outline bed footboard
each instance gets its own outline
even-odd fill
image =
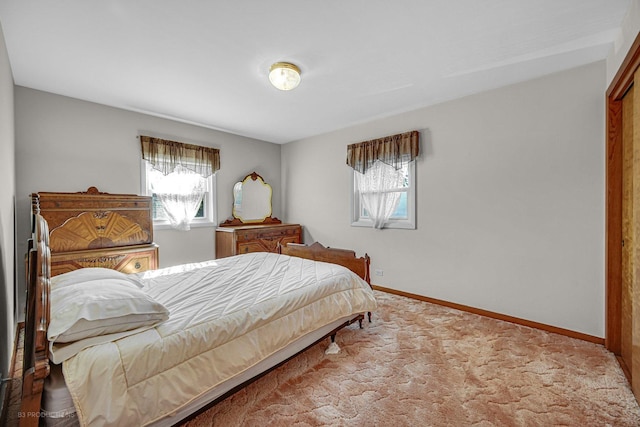
[[[288,243],[279,246],[279,253],[285,255],[342,265],[355,273],[364,280],[371,286],[370,277],[370,258],[367,253],[363,257],[357,258],[355,252],[351,250],[331,248],[324,246],[317,241],[310,245],[292,243]],[[367,313],[369,322],[371,322],[372,312]],[[362,329],[362,315],[358,321]],[[332,342],[334,338],[332,335]]]
[[[287,243],[279,247],[279,253],[286,255],[341,265],[354,272],[364,280],[371,286],[369,269],[370,267],[370,258],[366,253],[363,257],[357,258],[355,252],[351,250],[331,248],[323,246],[318,241],[308,246],[304,244]]]

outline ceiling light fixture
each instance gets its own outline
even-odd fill
[[[270,67],[269,76],[270,83],[279,90],[287,91],[296,88],[299,84],[301,79],[299,67],[293,64],[285,62],[277,62]]]

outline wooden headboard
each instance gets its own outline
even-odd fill
[[[72,193],[40,192],[32,194],[32,236],[28,243],[28,252],[26,257],[27,301],[26,307],[21,412],[20,426],[39,426],[41,411],[40,407],[45,378],[49,375],[50,369],[48,354],[47,330],[49,321],[49,308],[50,277],[84,267],[106,267],[129,273],[158,268],[158,247],[153,242],[152,197],[132,195],[103,193],[92,187],[85,192]]]
[[[152,197],[126,194],[112,194],[100,192],[97,188],[91,187],[85,192],[70,193],[54,192],[40,192],[31,194],[33,214],[40,214],[49,226],[49,246],[51,250],[51,275],[53,276],[84,267],[101,267],[110,268],[129,273],[139,272],[158,267],[158,250],[153,241]]]

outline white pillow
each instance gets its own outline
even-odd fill
[[[141,279],[134,274],[127,274],[113,269],[98,267],[93,267],[89,268],[82,268],[58,275],[51,278],[51,287],[53,288],[67,285],[96,280],[111,279],[118,279],[130,281],[139,288],[144,287]]]
[[[48,331],[48,341],[53,342],[66,343],[81,340],[86,338],[128,331],[142,327],[151,326],[168,319],[169,313],[167,309],[140,289],[130,281],[119,278],[106,278],[78,282],[64,280],[51,287],[51,300],[50,321]]]

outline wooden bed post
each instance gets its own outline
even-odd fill
[[[29,250],[27,256],[27,303],[25,319],[25,345],[23,359],[23,372],[22,399],[19,417],[21,426],[38,426],[40,418],[41,401],[45,378],[49,375],[50,371],[48,352],[47,330],[49,319],[50,252],[48,243],[49,235],[47,222],[37,213],[34,217],[34,234],[29,243]]]

